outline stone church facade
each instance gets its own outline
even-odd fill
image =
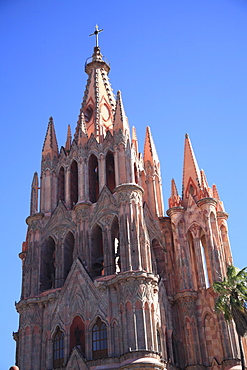
[[[31,203],[27,234],[20,256],[23,266],[21,299],[15,306],[19,314],[19,330],[14,335],[17,346],[16,364],[21,370],[80,369],[84,370],[117,369],[121,370],[134,369],[230,369],[239,363],[239,349],[234,325],[226,323],[221,316],[214,312],[215,295],[211,287],[213,282],[221,279],[232,260],[227,227],[227,216],[215,185],[210,189],[204,172],[199,170],[189,137],[185,136],[182,197],[178,195],[176,184],[172,179],[168,214],[164,217],[160,164],[150,129],[147,127],[143,154],[139,153],[135,129],[130,130],[120,91],[114,96],[108,77],[110,68],[97,45],[92,56],[86,63],[85,68],[88,78],[77,125],[73,140],[69,126],[65,146],[58,149],[53,119],[49,120],[42,152],[40,183],[38,173],[34,174],[31,191]]]

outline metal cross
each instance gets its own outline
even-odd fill
[[[102,29],[99,30],[98,27],[98,25],[96,24],[94,33],[89,35],[90,36],[94,36],[95,34],[96,38],[96,47],[98,47],[98,34],[104,30]]]

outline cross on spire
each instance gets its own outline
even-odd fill
[[[96,38],[96,47],[100,46],[98,44],[98,34],[104,30],[102,29],[99,30],[98,27],[98,25],[96,24],[94,33],[93,33],[88,36],[94,36],[95,34]]]

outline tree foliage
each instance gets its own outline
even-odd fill
[[[218,293],[218,297],[215,306],[216,311],[221,311],[225,317],[226,321],[234,320],[236,327],[237,332],[239,336],[243,337],[247,335],[247,267],[240,270],[231,264],[227,269],[227,276],[221,281],[213,283],[213,288],[216,293]]]

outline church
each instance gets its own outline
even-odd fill
[[[85,62],[85,71],[88,77],[75,131],[73,136],[69,125],[64,146],[59,149],[53,119],[49,119],[42,152],[40,175],[34,173],[31,189],[30,214],[26,221],[28,226],[26,239],[19,255],[22,261],[22,288],[20,300],[15,304],[19,317],[19,330],[13,335],[16,342],[16,366],[11,367],[23,370],[79,369],[84,370],[125,370],[226,369],[237,368],[240,362],[239,346],[234,324],[225,322],[222,316],[214,311],[216,295],[212,288],[212,282],[222,280],[232,259],[228,236],[227,215],[215,184],[209,188],[204,171],[199,169],[189,136],[185,135],[182,187],[182,195],[178,194],[175,180],[171,180],[171,192],[168,203],[170,208],[165,213],[163,203],[160,162],[149,127],[147,127],[143,153],[139,152],[137,135],[134,127],[130,130],[120,91],[114,96],[109,79],[110,65],[102,55],[98,42],[98,34],[101,30],[95,27],[96,43],[92,56]]]

